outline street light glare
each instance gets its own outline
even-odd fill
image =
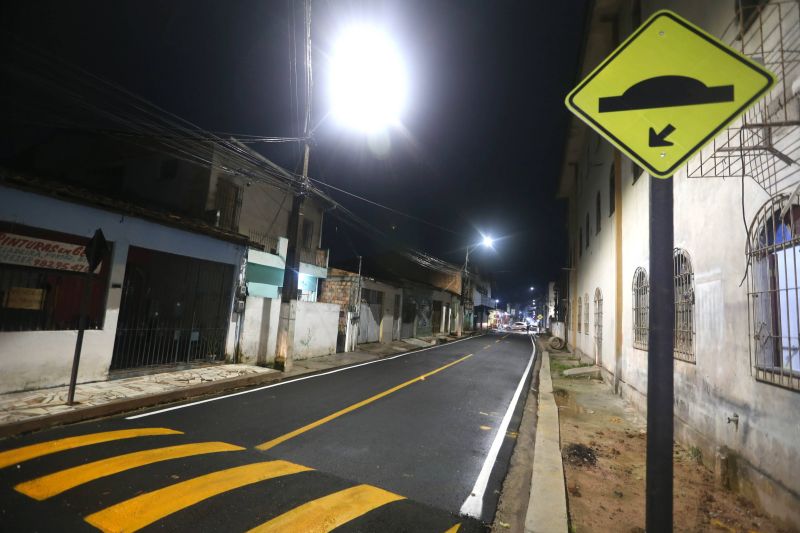
[[[487,247],[492,247],[494,242],[492,238],[489,236],[484,236],[482,242],[483,245]]]
[[[393,42],[384,32],[370,26],[354,26],[344,32],[334,47],[331,67],[332,112],[335,118],[346,125],[365,132],[372,133],[383,130],[392,125],[398,124],[406,102],[407,83],[405,67],[399,52]]]

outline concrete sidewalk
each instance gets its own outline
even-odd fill
[[[76,388],[75,405],[66,405],[68,386],[0,395],[0,438],[54,426],[102,417],[200,396],[218,394],[230,390],[276,382],[292,377],[350,365],[417,350],[430,344],[417,342],[395,341],[389,344],[372,343],[359,346],[357,351],[294,361],[292,371],[282,372],[269,368],[237,364],[214,364],[132,377],[80,384]]]

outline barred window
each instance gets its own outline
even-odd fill
[[[695,363],[694,344],[695,333],[694,326],[694,306],[695,302],[693,269],[689,255],[684,249],[675,248],[673,256],[675,316],[674,331],[674,357],[687,362]]]
[[[594,300],[594,315],[595,321],[594,328],[595,332],[594,334],[597,350],[598,360],[602,362],[602,342],[603,334],[602,336],[603,318],[603,296],[599,287],[595,289]]]
[[[649,285],[647,272],[644,268],[638,267],[634,273],[632,289],[633,297],[633,347],[638,349],[647,350],[648,346],[649,320]]]
[[[582,307],[582,301],[581,297],[578,297],[576,312],[577,314],[577,332],[581,334],[581,319],[580,315]]]
[[[585,335],[589,335],[589,301],[588,294],[584,294],[584,331]]]
[[[596,195],[596,217],[595,231],[596,235],[600,233],[601,227],[601,221],[602,217],[601,210],[601,194],[599,190]]]
[[[754,369],[756,379],[800,391],[800,291],[798,272],[800,268],[800,205],[786,205],[784,196],[771,200],[759,211],[749,237],[748,266],[748,284],[751,363]]]
[[[588,249],[590,244],[590,223],[589,214],[587,211],[585,218],[585,222],[586,244],[586,249]]]

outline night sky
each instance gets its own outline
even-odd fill
[[[437,229],[332,192],[333,196],[397,240],[457,264],[463,264],[465,247],[480,240],[480,232],[499,238],[494,251],[475,250],[470,260],[494,272],[498,297],[505,301],[526,299],[530,284],[544,290],[546,282],[557,278],[565,260],[565,206],[554,198],[568,118],[562,99],[575,82],[586,1],[577,0],[552,2],[469,0],[378,1],[314,0],[312,4],[315,133],[309,176],[452,230]],[[0,17],[5,39],[9,34],[114,82],[209,131],[270,136],[293,136],[299,133],[290,90],[290,0],[241,0],[5,2]],[[364,136],[343,129],[328,117],[329,53],[341,28],[356,20],[380,24],[396,41],[409,71],[410,95],[402,131],[391,131],[388,153],[377,155]],[[325,237],[334,261],[373,252],[372,245],[328,217]],[[3,153],[22,147],[43,124],[24,124],[16,118],[3,127]],[[300,169],[297,146],[256,145],[257,150],[288,168]],[[6,107],[17,97],[2,87]],[[301,10],[296,9],[296,30],[302,32]]]

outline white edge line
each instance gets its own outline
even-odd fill
[[[328,375],[356,368],[363,366],[386,361],[432,349],[451,345],[460,342],[485,336],[487,334],[482,334],[463,339],[407,352],[396,355],[341,368],[321,373],[289,379],[273,384],[216,397],[171,407],[159,410],[126,417],[125,420],[133,420],[202,404],[260,391],[268,389]]]
[[[482,512],[484,494],[499,451],[506,434],[506,432],[536,354],[536,347],[533,336],[531,337],[533,348],[528,364],[521,378],[513,397],[503,418],[472,490],[460,509],[460,514],[480,519]]]

